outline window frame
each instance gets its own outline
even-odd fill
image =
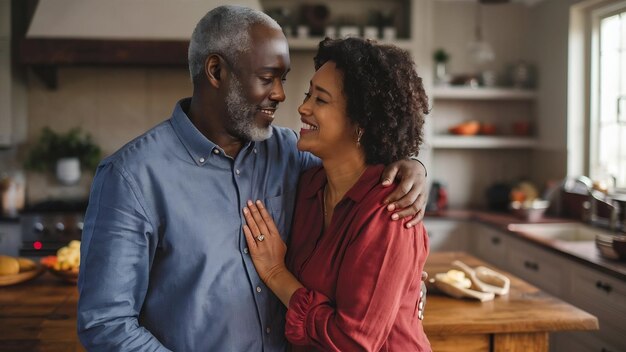
[[[599,98],[598,90],[600,86],[592,81],[599,76],[592,73],[599,71],[599,35],[600,17],[607,17],[612,14],[621,13],[626,6],[626,0],[587,0],[571,6],[569,20],[568,57],[567,128],[567,176],[573,176],[588,175],[593,178],[591,174],[591,147],[593,142],[592,137],[592,119],[593,109],[599,105],[591,100]],[[615,193],[626,194],[626,189],[614,189]]]
[[[587,174],[593,179],[598,179],[601,175],[593,168],[597,163],[598,150],[600,146],[599,137],[600,132],[598,123],[600,110],[600,64],[601,24],[602,20],[622,13],[626,13],[626,0],[622,0],[614,3],[603,6],[591,12],[591,58],[590,62],[591,66],[590,71],[590,101],[588,119],[588,154],[586,158]],[[614,193],[626,193],[626,185],[621,185],[621,187],[615,187]]]

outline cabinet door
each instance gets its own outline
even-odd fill
[[[565,260],[560,258],[556,255],[531,244],[525,243],[521,240],[513,238],[509,238],[507,257],[508,269],[514,274],[547,292],[562,298],[568,292],[566,288],[568,281],[564,271],[567,264]]]
[[[469,237],[470,245],[473,254],[497,267],[509,271],[506,261],[507,243],[508,235],[500,231],[481,224],[475,223],[472,227]]]
[[[599,318],[600,330],[597,335],[599,339],[609,344],[620,347],[622,351],[626,351],[626,342],[623,337],[626,336],[626,283],[593,269],[576,265],[572,271],[570,297],[571,297],[571,303],[585,310]]]
[[[579,331],[575,332],[571,332],[551,334],[550,337],[550,352],[560,352],[564,351],[571,352],[620,352],[626,350],[624,346],[613,345],[600,336],[598,331]]]
[[[437,219],[427,218],[429,219],[424,219],[424,225],[429,237],[430,251],[434,252],[439,251],[467,251],[468,247],[467,238],[468,228],[471,224],[465,221]]]
[[[10,223],[0,223],[0,254],[14,256],[18,256],[21,243],[20,227],[19,223]]]

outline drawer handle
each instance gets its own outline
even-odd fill
[[[524,266],[528,269],[535,271],[538,271],[539,269],[539,265],[537,263],[528,261],[524,261]]]
[[[598,280],[596,283],[596,288],[597,288],[606,292],[607,294],[611,292],[612,291],[612,287],[611,285],[607,283],[603,283],[602,281]]]
[[[498,237],[492,237],[491,242],[495,245],[499,245],[501,241],[502,240]]]

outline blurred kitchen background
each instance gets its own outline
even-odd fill
[[[429,231],[445,233],[442,240],[433,237],[434,250],[463,250],[471,247],[469,220],[481,218],[473,211],[509,215],[522,222],[541,222],[548,206],[547,214],[604,228],[616,236],[626,229],[626,32],[626,3],[622,0],[265,0],[232,2],[262,9],[282,25],[291,47],[291,69],[286,86],[287,100],[278,108],[276,124],[300,130],[298,107],[313,72],[313,55],[322,37],[363,36],[394,44],[411,51],[433,107],[427,118],[424,144],[418,158],[427,166],[430,195],[427,217]],[[196,22],[207,10],[225,2],[216,1],[118,0],[0,0],[0,186],[3,232],[22,232],[22,239],[0,238],[0,254],[32,254],[46,246],[26,233],[43,233],[46,226],[65,233],[50,252],[72,239],[79,239],[84,209],[96,163],[170,115],[176,101],[192,94],[186,63],[187,41]],[[599,269],[613,285],[611,302],[617,302],[619,315],[607,319],[617,328],[594,339],[619,350],[626,349],[615,336],[626,333],[626,265],[615,260]],[[475,255],[485,251],[487,259],[557,296],[562,288],[552,287],[561,274],[553,273],[536,281],[506,263],[507,251],[497,249],[503,237],[495,233],[486,246],[473,245]],[[59,225],[59,217],[41,221],[28,216],[49,211],[67,211],[76,216]],[[601,262],[592,236],[576,261]],[[464,240],[445,236],[463,231]],[[548,256],[542,251],[535,259]]]

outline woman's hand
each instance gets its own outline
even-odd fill
[[[288,270],[285,265],[286,244],[282,240],[273,220],[261,201],[257,200],[255,205],[252,201],[248,201],[248,206],[242,210],[247,224],[243,228],[251,258],[260,277],[266,285],[280,300],[287,308],[294,292],[303,286]]]
[[[414,217],[404,225],[408,228],[414,226],[422,220],[424,216],[424,212],[427,199],[426,188],[426,171],[424,165],[417,161],[408,159],[406,160],[400,160],[389,165],[384,170],[382,175],[383,181],[382,185],[386,187],[391,185],[396,177],[399,181],[399,185],[384,201],[387,206],[388,211],[394,212],[391,219],[395,220]]]
[[[244,216],[247,224],[243,228],[251,258],[260,277],[264,281],[266,285],[278,274],[283,271],[287,271],[284,261],[287,247],[281,238],[277,228],[272,218],[260,200],[256,200],[256,204],[249,200],[247,206],[243,210]]]

